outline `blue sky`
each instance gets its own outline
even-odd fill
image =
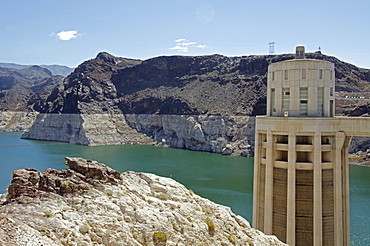
[[[305,45],[307,51],[316,51],[320,46],[323,53],[333,56],[361,67],[370,68],[370,33],[368,29],[370,22],[370,1],[361,0],[313,0],[309,1],[277,0],[229,0],[203,1],[191,0],[185,1],[175,0],[46,0],[0,0],[0,62],[10,62],[22,64],[58,64],[74,67],[86,60],[93,58],[102,50],[117,56],[144,59],[161,55],[192,55],[221,54],[229,56],[268,54],[269,50],[268,42],[275,41],[275,54],[292,53],[296,45]]]

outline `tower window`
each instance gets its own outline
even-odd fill
[[[308,88],[306,87],[301,87],[300,90],[300,116],[307,116],[308,108]]]
[[[288,80],[288,70],[284,70],[284,79],[287,80]]]
[[[306,69],[302,69],[302,79],[306,79]]]
[[[322,87],[318,87],[317,90],[317,116],[323,116],[323,108],[324,92],[324,88]]]
[[[272,72],[272,79],[274,82],[275,78],[275,74],[276,73]]]
[[[319,79],[323,79],[323,71],[321,68],[319,71]]]
[[[289,109],[290,107],[290,88],[283,88],[283,108],[285,109]]]
[[[271,114],[273,117],[276,113],[275,102],[275,88],[271,88]]]

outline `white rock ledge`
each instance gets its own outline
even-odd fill
[[[12,183],[8,189],[8,193],[1,196],[4,203],[0,207],[0,245],[130,245],[134,246],[151,245],[224,245],[285,245],[274,236],[267,236],[255,229],[251,228],[248,222],[243,218],[232,213],[230,208],[216,204],[195,194],[184,186],[170,178],[166,178],[146,173],[126,172],[121,174],[99,163],[78,158],[66,158],[70,169],[59,171],[48,169],[43,174],[33,169],[18,170],[14,172]]]
[[[245,156],[253,156],[255,117],[245,116],[225,116],[203,115],[183,115],[113,114],[39,114],[30,130],[23,134],[22,138],[28,139],[57,141],[85,145],[108,145],[131,144],[153,144],[178,148],[217,153],[228,155]]]

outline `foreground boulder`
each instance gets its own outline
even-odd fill
[[[66,158],[66,163],[70,169],[59,171],[48,168],[43,174],[34,169],[24,169],[15,171],[7,193],[2,196],[2,205],[0,205],[0,245],[139,245],[276,245],[285,245],[277,240],[275,236],[266,236],[261,232],[250,227],[249,223],[243,218],[232,213],[230,208],[216,204],[195,194],[184,186],[171,179],[157,176],[153,174],[129,172],[120,173],[100,163],[79,158]]]

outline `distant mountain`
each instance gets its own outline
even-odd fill
[[[0,111],[14,110],[17,111],[32,110],[33,104],[37,104],[38,101],[50,94],[53,88],[59,84],[61,84],[64,77],[60,75],[54,76],[48,69],[37,66],[32,66],[21,69],[0,67]]]
[[[66,76],[70,74],[74,69],[67,66],[61,65],[39,65],[40,67],[48,69],[52,74],[53,75],[59,75]],[[11,68],[17,69],[21,69],[28,68],[33,66],[35,65],[23,65],[12,63],[4,63],[0,62],[0,67]]]

